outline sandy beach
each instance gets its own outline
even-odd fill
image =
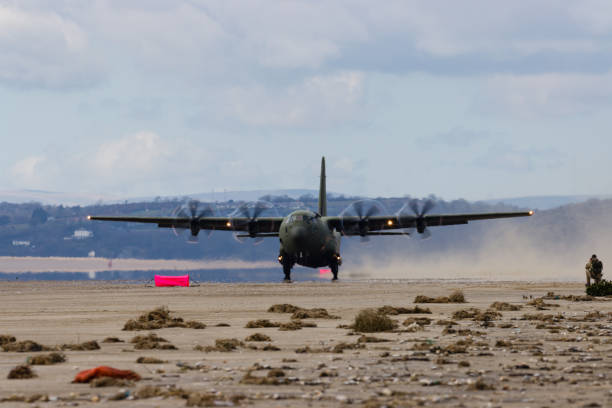
[[[582,301],[567,295],[584,295],[583,283],[480,282],[363,282],[271,284],[208,284],[187,288],[161,288],[110,282],[1,282],[0,335],[13,335],[16,342],[30,340],[50,348],[96,340],[101,349],[85,351],[63,350],[67,360],[56,365],[31,365],[37,377],[29,379],[6,379],[10,370],[35,355],[45,355],[49,352],[0,352],[0,406],[29,406],[26,400],[35,401],[40,406],[95,406],[113,399],[113,405],[126,407],[194,405],[287,406],[447,406],[486,407],[611,406],[612,330],[612,303],[606,300]],[[431,313],[389,315],[397,324],[397,329],[379,333],[356,333],[349,327],[360,310],[388,305],[413,309],[416,295],[445,296],[458,288],[464,293],[467,303],[417,304]],[[338,319],[306,318],[298,321],[315,323],[317,326],[285,331],[277,327],[246,328],[247,323],[261,318],[281,323],[291,322],[291,314],[267,312],[273,304],[290,304],[305,308],[324,308]],[[206,324],[204,329],[177,327],[138,331],[123,331],[124,323],[160,306],[167,306],[173,316]],[[79,371],[102,365],[134,371],[143,378],[137,382],[104,387],[70,383]],[[155,333],[178,350],[136,350],[131,340],[134,336]],[[217,339],[238,339],[233,351],[219,351],[213,348]],[[510,312],[503,307],[485,314],[493,302],[506,302],[521,308]],[[138,357],[154,357],[163,361],[157,364],[138,364]],[[246,341],[254,332],[270,337],[270,341]],[[103,343],[106,337],[116,337],[125,342]],[[455,312],[465,310],[463,318]]]

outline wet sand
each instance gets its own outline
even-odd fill
[[[34,273],[55,272],[92,272],[115,271],[150,271],[169,270],[184,271],[218,269],[244,269],[273,268],[278,267],[278,262],[257,262],[237,260],[208,260],[204,261],[194,260],[135,259],[123,258],[112,259],[89,257],[16,257],[0,256],[0,273],[23,273],[30,272]]]
[[[0,352],[0,399],[18,399],[40,393],[48,402],[37,402],[41,406],[94,406],[103,403],[123,389],[129,391],[129,399],[112,402],[114,406],[183,406],[188,402],[180,397],[133,398],[143,386],[179,387],[189,392],[217,393],[210,402],[248,406],[337,406],[351,403],[356,406],[455,406],[477,407],[612,406],[611,379],[612,351],[612,303],[608,301],[576,301],[546,298],[543,302],[556,305],[540,311],[526,303],[553,290],[556,295],[584,295],[584,285],[577,283],[475,282],[380,282],[265,284],[206,284],[189,288],[160,288],[104,282],[0,282],[0,333],[50,346],[96,340],[102,349],[90,351],[65,351],[67,362],[49,366],[32,366],[38,378],[7,380],[8,372],[28,357],[45,353]],[[338,326],[351,324],[359,310],[386,305],[412,307],[415,295],[444,296],[457,289],[464,291],[467,304],[420,304],[431,309],[432,314],[403,314],[390,317],[400,323],[397,331],[367,334],[389,342],[363,343],[363,347],[336,353],[331,350],[342,341],[354,346],[360,336]],[[125,322],[159,306],[167,306],[176,316],[205,323],[206,329],[166,328],[153,331],[176,346],[179,350],[135,350],[129,339],[145,332],[121,331]],[[305,308],[323,307],[341,319],[305,319],[318,327],[283,332],[276,328],[245,329],[246,322],[259,319],[289,323],[291,314],[267,313],[269,306],[285,302]],[[129,386],[93,388],[86,384],[70,384],[77,372],[100,365],[137,371],[144,379]],[[502,311],[489,322],[457,318],[450,330],[436,321],[451,320],[454,311],[470,308],[487,309],[495,300],[523,306],[521,311]],[[263,377],[278,367],[285,375],[278,385],[241,384],[246,374]],[[245,343],[232,352],[194,350],[194,346],[213,346],[216,339],[235,338]],[[408,332],[402,322],[411,317],[426,317],[433,320],[420,331]],[[246,336],[259,332],[270,336],[271,342],[244,342]],[[155,357],[168,362],[161,364],[136,364],[139,356]],[[268,343],[278,347],[280,351],[252,350],[250,344],[260,349]],[[101,343],[108,336],[117,336],[126,343]],[[4,401],[0,406],[31,406],[27,403]],[[549,320],[521,320],[526,315],[538,315]],[[306,345],[315,352],[295,353]],[[230,327],[215,327],[224,322]]]

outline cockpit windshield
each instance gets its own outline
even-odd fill
[[[298,222],[311,223],[315,219],[315,215],[305,214],[295,214],[291,216],[289,221],[292,222]]]

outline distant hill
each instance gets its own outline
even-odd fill
[[[37,202],[46,205],[83,206],[87,206],[99,203],[104,203],[111,204],[125,202],[136,202],[153,201],[157,197],[126,197],[109,194],[96,194],[61,192],[55,192],[40,190],[0,190],[0,202],[14,203],[15,204]],[[202,193],[187,194],[180,197],[188,197],[204,201],[209,201],[211,202],[232,200],[237,201],[254,201],[265,195],[280,196],[288,196],[292,198],[297,198],[303,195],[311,194],[317,196],[318,190],[300,189],[285,189],[283,190],[263,190],[241,191],[229,191]],[[171,199],[171,197],[158,197],[163,200]]]
[[[593,199],[607,199],[612,198],[610,195],[570,195],[566,196],[534,196],[511,198],[484,200],[484,202],[492,204],[501,203],[523,208],[527,208],[537,210],[543,210],[555,208],[566,205],[584,202]]]
[[[533,217],[472,222],[467,225],[431,228],[432,237],[426,241],[416,237],[371,237],[370,242],[364,243],[357,237],[342,239],[343,276],[369,278],[416,278],[444,279],[451,278],[549,280],[583,280],[585,260],[594,252],[604,260],[604,277],[612,266],[612,200],[594,200],[537,211]],[[86,220],[87,214],[149,216],[169,216],[182,201],[161,199],[147,202],[104,204],[77,206],[0,203],[0,256],[49,256],[84,257],[90,254],[104,258],[175,259],[240,259],[248,261],[274,261],[278,253],[278,240],[270,238],[255,247],[247,239],[245,243],[238,243],[229,232],[215,231],[209,239],[203,232],[197,245],[187,243],[187,232],[160,229],[153,225],[93,222]],[[461,213],[517,210],[513,205],[478,202],[437,200],[432,213]],[[317,208],[316,198],[303,201],[275,201],[277,215],[284,215],[296,208]],[[380,202],[390,214],[396,213],[408,200],[401,198],[380,198]],[[353,201],[337,197],[329,203],[329,214],[338,214]],[[221,202],[216,205],[218,215],[226,215],[237,209],[237,202]]]

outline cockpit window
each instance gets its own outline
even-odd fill
[[[290,222],[302,222],[309,223],[313,222],[313,221],[315,217],[310,215],[304,214],[295,214],[290,217]]]

